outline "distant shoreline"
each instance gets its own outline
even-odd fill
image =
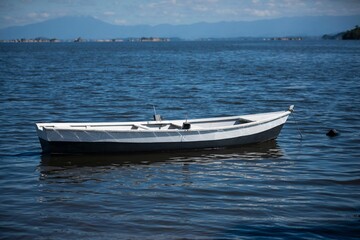
[[[79,37],[80,38],[70,39],[44,38],[40,37],[36,38],[26,38],[6,40],[0,40],[0,43],[72,43],[70,42],[79,43],[93,42],[104,43],[112,43],[135,42],[168,42],[191,41],[249,41],[253,40],[258,41],[292,41],[315,40],[321,40],[321,36],[306,37],[294,36],[290,37],[286,36],[284,37],[248,37],[226,38],[208,38],[188,39],[174,38],[152,37],[130,38],[99,39],[87,39]]]
[[[156,37],[151,37],[133,38],[129,38],[101,39],[84,39],[80,37],[73,39],[63,40],[55,38],[48,38],[38,37],[36,38],[24,38],[18,39],[4,40],[0,40],[0,42],[17,43],[49,43],[70,42],[165,42],[176,41],[180,41],[180,39],[176,39]]]

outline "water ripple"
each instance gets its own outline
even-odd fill
[[[331,41],[271,42],[263,41],[201,42],[140,43],[120,43],[0,44],[1,59],[0,70],[0,164],[0,238],[51,239],[241,239],[358,239],[360,214],[359,194],[360,176],[359,150],[360,138],[360,84],[360,48],[357,42]],[[35,131],[34,123],[52,121],[126,121],[151,119],[153,104],[166,119],[204,117],[284,110],[291,104],[295,104],[295,115],[290,118],[276,141],[238,148],[164,153],[117,155],[84,155],[62,156],[42,155]],[[341,134],[333,139],[325,135],[327,131],[335,127]]]

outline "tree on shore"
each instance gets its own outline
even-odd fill
[[[342,39],[345,40],[360,40],[360,28],[357,24],[354,29],[347,31],[342,35]]]

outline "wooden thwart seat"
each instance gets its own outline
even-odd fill
[[[151,129],[147,127],[139,124],[133,124],[133,125],[136,129],[140,128],[141,129],[149,130]]]

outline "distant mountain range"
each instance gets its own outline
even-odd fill
[[[58,18],[39,23],[0,29],[0,39],[4,40],[24,38],[34,38],[41,37],[63,39],[73,39],[79,37],[87,39],[99,39],[153,37],[173,37],[187,39],[212,38],[260,37],[299,36],[321,36],[325,34],[329,34],[336,33],[353,28],[356,25],[360,25],[360,14],[353,16],[328,16],[283,18],[267,20],[227,22],[207,23],[204,22],[185,25],[177,25],[163,24],[154,26],[146,25],[123,26],[110,24],[92,17],[76,16]]]

